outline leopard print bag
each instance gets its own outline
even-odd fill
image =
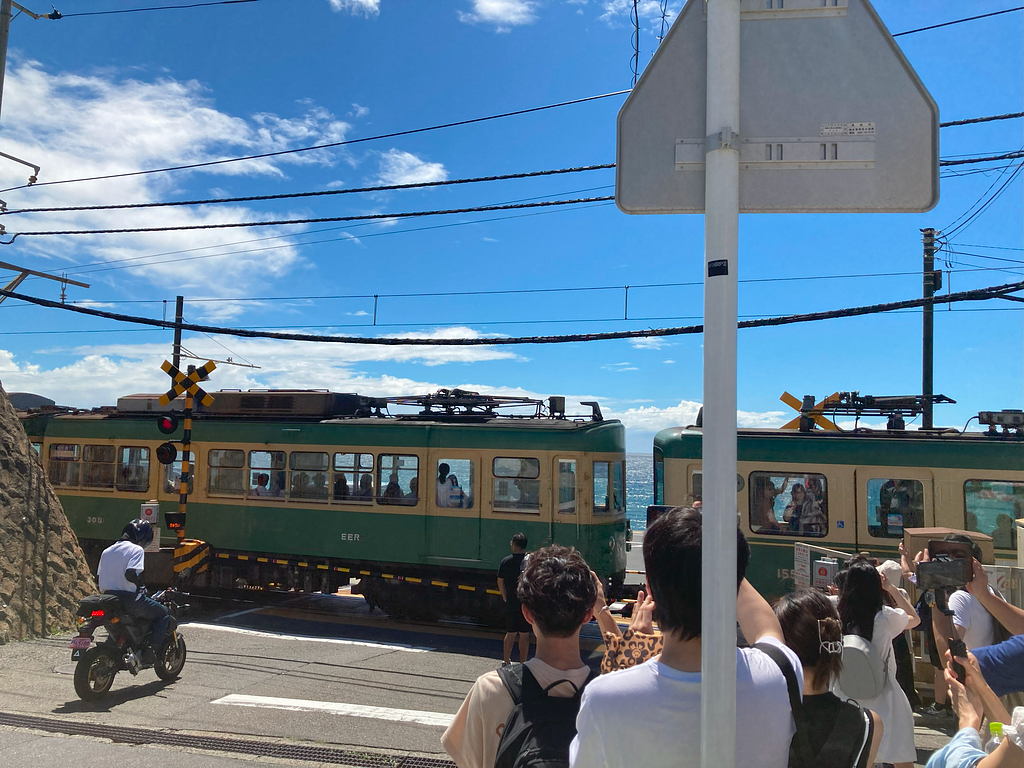
[[[606,651],[600,667],[601,674],[628,668],[645,662],[662,653],[663,639],[661,635],[646,634],[627,628],[620,637],[610,632],[604,633],[604,639]]]

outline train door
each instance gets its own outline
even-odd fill
[[[857,510],[857,544],[859,549],[870,551],[875,548],[895,548],[906,528],[935,527],[935,500],[934,479],[932,473],[926,469],[898,467],[859,467],[855,470]]]
[[[573,455],[553,457],[552,474],[554,481],[551,485],[553,514],[551,521],[551,542],[581,548],[579,519],[583,511],[582,507],[583,493],[581,483],[583,466],[578,456]]]
[[[480,561],[481,520],[480,475],[482,463],[479,454],[457,450],[437,449],[430,452],[426,470],[421,476],[426,498],[428,555],[431,560],[459,560]]]

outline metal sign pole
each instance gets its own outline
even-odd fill
[[[740,0],[709,0],[707,7],[707,79],[705,169],[705,249],[703,418],[702,463],[703,477],[701,751],[701,768],[732,768],[735,763],[736,699],[736,396],[737,272],[739,187],[740,37]]]

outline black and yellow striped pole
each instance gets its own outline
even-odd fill
[[[189,365],[187,373],[183,373],[175,366],[165,360],[161,368],[172,377],[172,387],[158,400],[164,407],[181,395],[185,395],[184,421],[181,445],[181,468],[179,488],[179,501],[177,514],[165,514],[168,528],[175,531],[179,546],[185,542],[185,527],[190,480],[192,476],[191,457],[192,421],[194,404],[196,397],[205,407],[213,404],[213,398],[200,387],[199,383],[207,378],[216,368],[215,362],[210,361],[198,368]],[[172,455],[167,457],[166,462],[174,461],[172,445],[166,444]]]

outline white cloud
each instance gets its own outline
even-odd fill
[[[631,346],[637,349],[644,349],[659,350],[666,346],[670,345],[669,341],[662,337],[643,337],[630,339]]]
[[[412,153],[393,148],[386,152],[382,153],[380,160],[380,171],[376,182],[382,185],[395,185],[419,183],[426,183],[445,180],[449,177],[443,164],[424,161]]]
[[[329,0],[332,9],[336,12],[347,11],[353,15],[363,15],[367,17],[379,15],[380,9],[380,0]]]
[[[676,361],[672,359],[667,359],[662,361],[665,364],[675,364]]]
[[[537,3],[532,0],[472,0],[473,9],[470,13],[459,12],[459,20],[465,23],[489,23],[497,25],[497,31],[502,32],[510,31],[504,25],[515,26],[533,23],[537,19],[535,11]]]
[[[362,106],[356,103],[352,103],[353,111],[349,114],[357,119],[362,118],[369,114],[370,110],[368,107]]]
[[[305,113],[291,118],[262,112],[247,119],[217,110],[201,84],[164,77],[152,82],[122,78],[111,72],[88,75],[46,71],[37,61],[22,61],[8,68],[5,91],[4,150],[42,166],[41,181],[130,173],[149,168],[192,164],[236,156],[262,153],[342,140],[350,126],[320,107],[307,104]],[[254,236],[253,231],[211,230],[162,233],[21,238],[19,243],[35,269],[68,269],[72,265],[213,247],[198,268],[182,268],[181,264],[151,264],[148,259],[139,259],[129,273],[161,286],[170,284],[215,295],[241,296],[267,279],[285,274],[301,260],[290,239],[277,240],[275,249],[238,256],[223,255],[223,247]],[[42,207],[73,206],[109,202],[158,200],[182,193],[181,180],[200,174],[284,177],[287,165],[332,164],[348,155],[332,150],[317,151],[213,166],[191,171],[123,177],[96,184],[69,184],[18,191],[6,198],[11,206]],[[202,209],[172,208],[131,211],[91,211],[21,215],[4,222],[11,231],[101,229],[140,226],[183,226],[293,217],[305,211],[253,209],[243,205],[225,204]],[[5,163],[0,166],[0,185],[13,186],[24,182],[19,167]],[[273,234],[294,234],[302,230],[294,226]],[[93,275],[101,282],[122,272]],[[225,190],[214,187],[212,196],[221,196]]]
[[[661,408],[654,406],[643,406],[622,411],[606,410],[606,415],[611,418],[619,418],[628,430],[643,432],[655,432],[668,427],[691,425],[695,423],[697,415],[701,407],[701,403],[696,401],[681,400],[678,405]],[[788,420],[787,415],[780,411],[760,412],[737,411],[737,422],[739,427],[754,428],[778,428]]]
[[[603,12],[599,18],[612,26],[617,26],[623,22],[631,23],[631,16],[633,5],[633,0],[604,0],[602,4]],[[656,34],[660,34],[661,4],[658,0],[640,0],[637,7],[639,18],[644,21],[658,20],[656,29],[651,24],[646,25],[647,31],[651,31]],[[667,21],[670,25],[680,10],[682,3],[670,3],[667,12]]]

